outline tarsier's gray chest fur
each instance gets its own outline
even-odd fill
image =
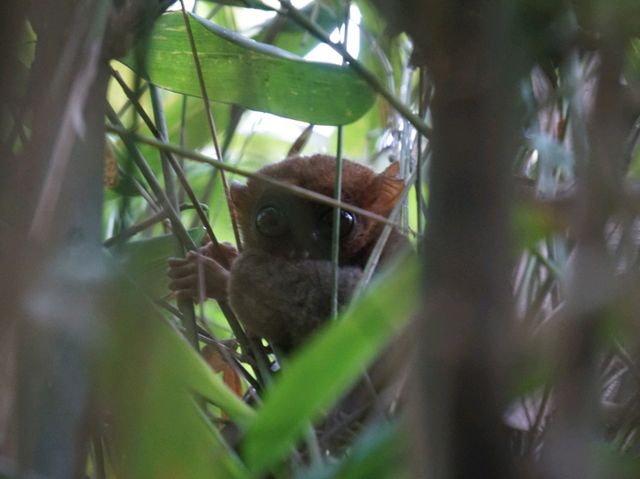
[[[326,260],[291,260],[254,250],[246,250],[234,261],[231,271],[229,289],[229,297],[232,308],[249,333],[253,335],[267,338],[279,349],[287,351],[304,341],[320,324],[330,317],[331,277],[331,262]],[[350,296],[362,275],[361,268],[346,266],[339,269],[338,301],[341,306],[349,302]]]

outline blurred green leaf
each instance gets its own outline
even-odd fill
[[[226,386],[221,378],[213,373],[210,367],[202,358],[184,339],[181,335],[166,323],[159,327],[159,333],[164,343],[164,356],[168,358],[170,363],[166,366],[175,369],[188,391],[196,394],[222,409],[235,421],[240,425],[247,425],[252,421],[255,415],[255,411],[245,403],[232,391]]]
[[[552,220],[541,211],[536,209],[530,205],[522,203],[516,203],[513,211],[512,228],[512,234],[514,239],[515,251],[519,252],[523,249],[528,249],[535,248],[539,243],[543,239],[557,230],[557,225],[553,224]]]
[[[205,79],[207,90],[212,100],[235,103],[250,109],[267,112],[315,124],[339,125],[353,122],[365,113],[372,105],[375,97],[367,84],[348,67],[309,62],[277,48],[252,41],[192,14],[191,23]],[[155,25],[149,45],[147,60],[147,72],[150,79],[159,86],[177,92],[195,96],[201,95],[188,38],[181,12],[162,16]],[[130,56],[122,61],[132,68],[136,65]]]
[[[105,325],[108,329],[104,335],[107,346],[102,362],[102,402],[109,405],[109,439],[113,449],[110,455],[119,477],[129,477],[138,479],[215,477],[226,478],[247,478],[245,467],[224,442],[218,430],[209,422],[196,398],[204,397],[220,407],[242,425],[252,418],[254,412],[219,379],[181,335],[153,310],[137,289],[125,280],[120,280],[112,293],[111,320]]]
[[[640,81],[640,39],[635,38],[631,41],[628,48],[627,53],[627,60],[628,60],[626,72],[627,76],[636,81]]]
[[[614,449],[611,444],[606,443],[602,440],[593,444],[598,471],[594,471],[594,477],[609,477],[619,479],[637,479],[640,475],[640,459],[636,454],[630,453],[622,453]]]
[[[176,241],[175,235],[163,235],[150,238],[131,241],[113,247],[112,251],[120,263],[126,267],[135,282],[145,288],[146,292],[155,298],[164,296],[168,294],[167,259],[175,255]],[[195,228],[188,232],[196,245],[201,244],[205,234],[204,228]]]
[[[412,311],[416,308],[418,299],[419,268],[415,257],[406,259],[377,278],[368,295],[347,312],[341,320],[331,323],[291,360],[267,395],[255,421],[247,430],[243,450],[247,465],[254,474],[258,474],[273,466],[287,454],[304,432],[308,424],[319,417],[324,410],[332,405],[358,377],[381,349],[407,321]]]

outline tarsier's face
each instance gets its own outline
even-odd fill
[[[254,248],[278,256],[293,259],[329,259],[331,254],[333,215],[334,208],[293,195],[283,189],[250,179],[246,186],[233,185],[232,198],[246,248]],[[382,215],[388,215],[403,186],[403,181],[395,179],[396,169],[389,169],[378,176],[367,167],[345,160],[343,168],[342,201]],[[334,195],[335,167],[335,158],[317,155],[309,158],[293,158],[264,168],[261,172],[282,181],[329,196]],[[355,261],[376,235],[381,225],[367,218],[341,209],[340,214],[340,237],[341,263]]]
[[[279,256],[286,256],[292,259],[329,259],[331,252],[333,221],[333,208],[274,191],[270,191],[258,198],[252,211],[254,236],[258,243],[260,248]],[[345,243],[357,229],[359,219],[353,214],[341,209],[340,214],[340,235],[341,243]]]

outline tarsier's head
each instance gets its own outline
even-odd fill
[[[245,247],[262,250],[274,255],[295,259],[329,259],[331,254],[333,211],[332,207],[293,195],[283,189],[255,179],[249,179],[246,185],[232,184],[231,197]],[[386,217],[396,204],[405,183],[397,178],[398,166],[396,162],[379,174],[360,164],[343,160],[342,201]],[[316,155],[309,157],[295,157],[262,168],[259,172],[275,179],[332,197],[334,193],[336,162],[334,157],[323,155]],[[340,242],[340,263],[345,264],[364,262],[382,226],[379,222],[341,209]]]

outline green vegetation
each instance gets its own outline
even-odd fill
[[[100,0],[53,2],[3,1],[0,10],[0,299],[0,478],[277,478],[640,477],[640,374],[638,176],[640,164],[640,3],[629,0],[467,2],[459,0],[314,0],[310,2],[196,0],[194,6],[158,0]],[[229,210],[228,185],[287,155],[309,155],[320,152],[357,161],[380,171],[396,160],[407,186],[399,206],[386,221],[407,233],[416,252],[365,278],[353,303],[289,358],[247,337],[227,303],[178,301],[168,291],[167,259],[198,248],[207,237],[235,244],[238,235]],[[330,454],[316,433],[352,387],[370,381],[367,371],[382,364],[401,386],[391,406],[354,432],[347,446]],[[403,355],[384,355],[400,344]]]

